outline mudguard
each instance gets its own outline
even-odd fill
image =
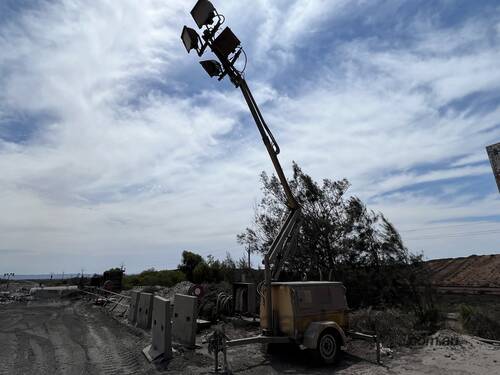
[[[347,344],[346,336],[344,331],[336,322],[332,321],[322,321],[318,322],[312,322],[305,331],[302,345],[309,349],[317,349],[318,340],[320,336],[325,329],[333,329],[337,331],[342,340],[341,347],[342,351],[346,349],[346,342]]]

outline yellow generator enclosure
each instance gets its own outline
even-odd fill
[[[311,323],[320,322],[334,322],[346,332],[348,328],[348,308],[345,294],[346,290],[342,282],[312,281],[304,282],[272,282],[272,305],[273,319],[275,327],[274,333],[279,335],[287,336],[299,342],[304,338],[304,334]],[[268,325],[265,294],[261,296],[260,319],[262,330],[268,330],[267,323]]]

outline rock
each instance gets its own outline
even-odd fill
[[[383,355],[387,356],[391,356],[393,352],[390,348],[385,347],[381,346],[380,350],[380,354]]]

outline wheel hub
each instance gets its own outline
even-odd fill
[[[330,335],[326,335],[324,336],[323,336],[320,343],[320,347],[321,355],[325,358],[329,358],[335,355],[336,345],[334,338]]]

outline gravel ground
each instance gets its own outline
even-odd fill
[[[175,374],[206,374],[213,371],[213,362],[207,351],[207,345],[203,343],[203,332],[197,339],[200,346],[196,352],[179,350],[168,363],[148,364],[141,350],[150,343],[150,334],[113,319],[103,308],[81,300],[73,302],[35,302],[0,305],[0,375],[49,374],[154,374],[162,373]],[[379,366],[374,363],[375,358],[372,344],[357,341],[349,344],[349,351],[338,365],[323,368],[311,362],[309,354],[292,346],[284,347],[272,356],[266,353],[262,345],[251,345],[229,349],[228,358],[233,373],[250,375],[291,373],[296,374],[374,374],[378,375],[393,374],[411,375],[416,374],[500,374],[500,348],[479,342],[467,336],[460,336],[460,345],[429,345],[401,349],[383,358],[383,365]],[[226,332],[232,338],[257,334],[259,329],[229,325]],[[447,338],[455,333],[443,331],[438,334]]]

